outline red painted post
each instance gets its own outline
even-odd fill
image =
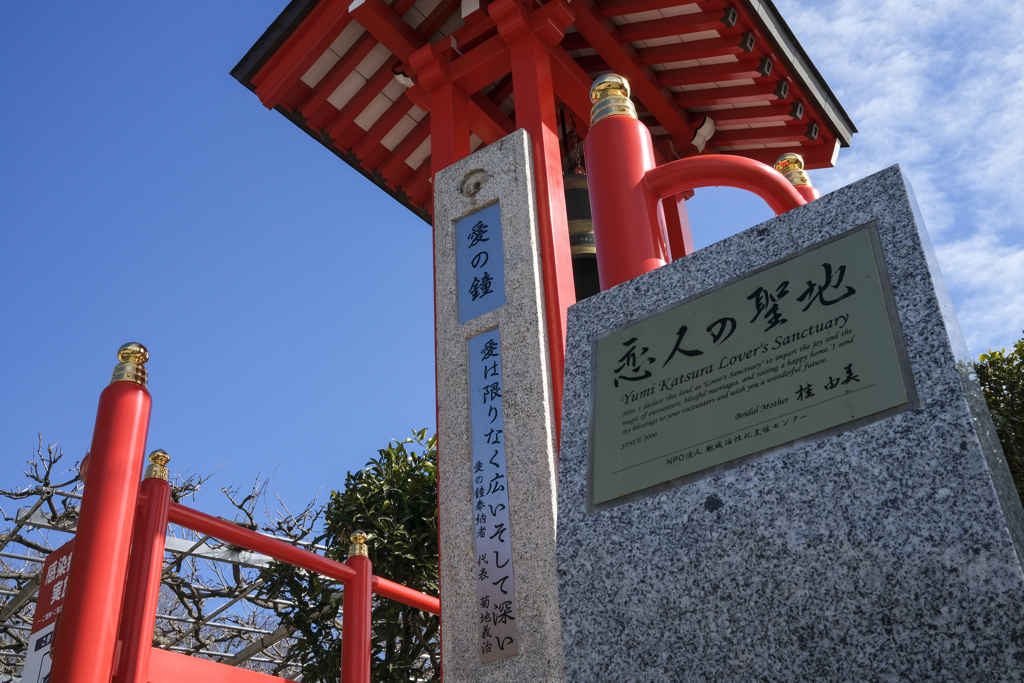
[[[357,572],[353,579],[345,583],[343,609],[342,639],[341,683],[370,683],[373,571],[365,543],[367,537],[362,531],[356,531],[352,536],[346,565]]]
[[[591,120],[591,128],[585,140],[585,149],[601,290],[606,290],[666,264],[670,259],[667,236],[659,218],[659,198],[644,181],[647,172],[655,167],[653,144],[647,127],[638,120],[635,109],[629,98],[629,86],[625,79],[614,73],[597,78],[592,87],[591,96],[594,103]]]
[[[514,0],[497,0],[487,8],[498,27],[499,35],[509,45],[516,107],[516,126],[529,132],[533,152],[544,297],[557,444],[560,437],[560,430],[567,308],[576,302],[558,135],[550,53],[551,48],[563,38],[565,29],[572,24],[574,16],[565,0],[554,0],[530,13]]]
[[[687,193],[681,193],[662,200],[661,204],[664,221],[667,230],[671,256],[673,262],[695,251],[686,206]]]
[[[470,154],[469,104],[468,98],[451,79],[451,60],[456,51],[451,39],[445,38],[432,45],[423,46],[410,55],[410,63],[418,74],[419,84],[426,92],[426,101],[430,112],[431,166],[432,175]]]
[[[115,683],[144,683],[148,681],[149,665],[163,562],[168,512],[170,505],[170,489],[166,464],[169,460],[167,453],[157,449],[148,456],[151,464],[147,469],[141,488],[132,545],[119,633],[120,653],[115,675]]]
[[[144,366],[149,354],[141,344],[125,344],[118,352],[119,363],[115,368],[111,383],[101,394],[89,459],[88,483],[85,488],[59,633],[53,651],[52,683],[110,683],[134,521],[152,399],[146,388],[146,371]]]

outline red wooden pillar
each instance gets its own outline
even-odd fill
[[[356,531],[352,536],[346,565],[356,571],[356,576],[345,584],[343,605],[341,683],[370,683],[371,663],[372,591],[373,572],[365,544],[366,536],[362,531]]]
[[[138,511],[134,531],[121,620],[119,631],[120,659],[114,679],[116,683],[147,683],[149,666],[163,563],[167,522],[171,493],[166,465],[170,458],[163,450],[155,450],[149,457],[151,464],[147,469],[140,493]]]
[[[110,683],[138,496],[152,399],[145,386],[148,352],[140,344],[125,344],[118,352],[119,361],[110,384],[101,394],[89,459],[88,483],[85,488],[61,622],[53,650],[53,667],[50,680],[54,683]]]
[[[602,292],[664,265],[670,260],[669,242],[661,217],[669,212],[660,210],[660,197],[645,184],[646,174],[655,168],[654,150],[649,130],[638,120],[627,81],[617,74],[608,74],[596,80],[590,92],[594,103],[590,130],[585,140],[595,240],[598,258],[600,283]]]
[[[451,79],[450,64],[454,50],[450,37],[446,37],[437,43],[420,48],[410,56],[410,64],[417,72],[420,84],[428,93],[427,99],[431,124],[431,167],[432,175],[469,155],[470,151],[469,109],[468,98]]]
[[[530,14],[513,0],[498,0],[489,6],[489,14],[497,23],[499,34],[510,47],[516,110],[516,125],[530,133],[534,162],[546,317],[557,439],[560,433],[567,308],[576,302],[566,214],[560,150],[557,132],[550,53],[550,48],[560,42],[575,17],[564,0],[554,0]]]

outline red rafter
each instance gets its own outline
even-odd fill
[[[325,0],[318,4],[300,25],[252,79],[256,94],[267,108],[275,107],[301,77],[328,48],[340,32],[350,21],[345,0]]]
[[[393,70],[404,60],[407,64],[408,56],[405,52],[411,46],[417,47],[426,44],[426,40],[403,20],[397,9],[389,7],[380,0],[365,0],[354,9],[353,17],[397,56],[388,59],[359,91],[326,126],[329,133],[344,149],[353,133],[352,128],[355,120],[391,79]],[[457,4],[459,0],[443,0],[420,25],[423,34],[433,34],[447,19],[448,15]]]
[[[597,54],[577,57],[574,60],[579,67],[587,74],[611,71],[611,69],[601,56]],[[559,46],[565,51],[564,44]]]
[[[404,117],[408,111],[412,108],[413,104],[403,92],[388,109],[365,133],[362,140],[353,147],[353,152],[361,159],[366,159],[374,148]]]
[[[423,142],[430,134],[430,117],[428,113],[405,137],[382,163],[378,168],[386,179],[395,175],[405,161]]]
[[[510,118],[506,115],[492,102],[485,96],[480,93],[475,93],[469,96],[469,117],[470,129],[488,145],[515,131],[516,127]]]
[[[583,34],[578,31],[575,32],[567,33],[561,42],[562,47],[568,51],[590,48],[591,46]]]
[[[371,77],[336,115],[333,119],[324,126],[330,136],[336,139],[340,137],[347,127],[351,124],[394,77],[392,69],[399,64],[399,59],[390,56]]]
[[[310,119],[310,126],[315,129],[321,127],[335,114],[336,109],[326,101],[327,99],[379,42],[374,36],[367,32],[360,36],[353,45],[316,86],[316,90],[302,106],[303,115]],[[458,0],[444,0],[421,24],[424,30],[433,33],[443,23]],[[393,10],[399,18],[415,4],[415,0],[400,0]]]
[[[823,116],[815,98],[807,96],[804,100],[809,108],[817,115],[812,118],[822,121],[827,121],[830,117]],[[774,75],[783,78],[792,76],[782,59],[777,59],[775,63]],[[750,30],[760,44],[767,45],[771,45],[762,31],[755,24]],[[800,83],[799,79],[792,78],[792,83]],[[819,167],[831,167],[835,163],[827,163],[827,165]],[[780,55],[785,55],[785,52],[781,52]],[[795,96],[799,93],[791,93]],[[823,161],[821,163],[825,164],[827,162]]]
[[[690,141],[692,135],[687,114],[678,110],[669,92],[658,84],[652,71],[641,63],[635,51],[611,23],[598,17],[592,0],[574,0],[573,7],[576,17],[575,25],[580,33],[606,61],[617,72],[629,80],[633,93],[652,113],[673,139],[679,152],[692,148]]]
[[[665,87],[703,84],[744,79],[757,79],[765,77],[771,73],[772,65],[768,57],[760,60],[756,59],[743,60],[718,64],[665,70],[656,72],[657,78]]]
[[[752,57],[764,56],[760,49],[764,43],[758,44],[753,34],[748,32],[740,36],[733,35],[717,38],[711,38],[638,49],[637,53],[642,63],[646,65],[660,64],[730,55],[748,55]]]
[[[676,16],[621,25],[618,29],[623,39],[629,42],[709,31],[714,30],[724,33],[729,31],[738,32],[743,30],[735,26],[739,14],[732,7],[722,10],[717,10]]]
[[[674,8],[680,5],[680,0],[602,0],[597,3],[598,10],[605,17],[619,16],[655,10]],[[728,4],[723,0],[709,0],[700,4],[704,11],[723,8]]]
[[[795,145],[791,148],[784,147],[764,149],[734,150],[727,153],[757,160],[770,166],[774,165],[775,161],[784,153],[788,151],[794,151],[802,156],[804,160],[805,168],[810,169],[831,168],[835,166],[835,161],[840,145],[838,140],[833,138],[821,138],[818,144],[810,145]]]
[[[589,129],[590,114],[592,103],[590,99],[589,90],[592,83],[588,75],[581,69],[560,45],[550,47],[552,77],[555,93],[566,103],[578,119],[577,130],[581,138],[585,136],[585,131]]]
[[[513,93],[513,83],[512,74],[509,73],[504,76],[496,83],[494,88],[486,96],[495,104],[499,106]]]
[[[769,123],[778,121],[787,122],[798,121],[802,119],[804,114],[804,106],[798,102],[761,106],[722,110],[706,112],[715,122],[718,127],[735,125]]]
[[[500,36],[495,35],[478,46],[451,62],[450,71],[452,81],[458,85],[460,89],[468,95],[473,94],[511,71],[511,65],[508,46]]]
[[[312,121],[323,119],[326,114],[335,112],[335,108],[326,101],[331,95],[379,42],[371,35],[364,32],[316,85],[313,92],[301,106],[302,115]],[[319,127],[312,123],[314,128]]]
[[[464,53],[477,45],[485,39],[496,32],[496,26],[494,20],[488,16],[480,22],[463,26],[455,30],[450,36],[456,41],[457,48]]]
[[[760,101],[780,100],[779,83],[773,82],[747,85],[696,90],[673,93],[676,101],[682,107],[689,108]]]
[[[414,172],[407,182],[402,188],[410,198],[414,204],[422,204],[423,200],[420,196],[424,188],[429,191],[432,165],[431,157],[427,157]]]
[[[746,129],[719,131],[714,134],[709,142],[710,146],[717,147],[747,145],[760,143],[767,144],[787,142],[794,142],[802,145],[814,142],[817,138],[818,125],[811,123],[794,123],[796,124]]]
[[[423,39],[401,16],[395,9],[390,7],[382,0],[356,0],[349,9],[350,15],[380,42],[386,46],[391,53],[402,61],[408,62],[409,55],[424,43]]]

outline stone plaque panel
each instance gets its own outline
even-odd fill
[[[496,203],[473,213],[457,222],[455,227],[456,243],[456,259],[458,284],[459,322],[462,323],[506,305],[504,255],[500,205]]]
[[[684,483],[686,475],[872,416],[876,419],[912,402],[913,384],[874,223],[869,224],[814,246],[698,296],[683,301],[599,338],[596,343],[591,432],[592,502],[595,506],[641,491],[654,492],[664,482]]]
[[[515,581],[511,554],[512,536],[502,405],[503,376],[500,332],[496,329],[469,339],[469,361],[472,444],[472,465],[477,582],[477,613],[479,621],[480,659],[485,662],[518,654],[518,635],[516,625]]]

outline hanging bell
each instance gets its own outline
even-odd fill
[[[572,257],[576,299],[580,301],[600,292],[596,252],[587,178],[585,174],[569,172],[563,176],[568,224],[569,238]]]

